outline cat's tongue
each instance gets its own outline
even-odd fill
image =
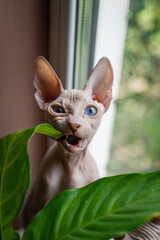
[[[81,139],[79,137],[72,135],[68,135],[67,137],[66,135],[67,142],[72,145],[77,145]]]

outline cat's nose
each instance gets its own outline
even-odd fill
[[[80,126],[79,124],[75,123],[69,123],[69,125],[72,131],[76,131]]]

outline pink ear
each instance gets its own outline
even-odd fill
[[[34,85],[37,91],[36,90],[35,96],[38,104],[41,109],[43,110],[45,102],[51,102],[49,101],[56,99],[60,93],[63,89],[63,88],[59,79],[54,71],[46,59],[41,56],[40,56],[36,59],[35,63],[34,80]]]
[[[102,58],[101,58],[93,70],[84,88],[84,91],[87,91],[93,100],[95,100],[98,102],[103,104],[106,112],[108,108],[112,99],[112,94],[113,76],[113,72],[111,64],[108,58],[104,57]]]

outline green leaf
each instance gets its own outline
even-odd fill
[[[34,133],[41,133],[49,136],[56,139],[62,136],[62,134],[56,130],[49,124],[42,124],[35,127],[27,129],[14,133],[8,135],[0,139],[0,239],[6,240],[19,239],[19,235],[15,232],[12,225],[20,210],[22,206],[26,192],[27,192],[30,182],[30,166],[27,148],[28,147],[28,143],[30,139]]]
[[[116,236],[122,235],[133,230],[151,219],[151,218],[160,214],[160,171],[156,172],[143,174],[130,174],[111,177],[103,178],[92,183],[91,184],[80,189],[68,190],[63,192],[50,201],[49,204],[36,215],[33,220],[24,233],[23,240],[40,240],[44,239],[57,240],[99,240],[103,239],[106,240]]]

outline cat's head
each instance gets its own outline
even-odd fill
[[[106,112],[110,104],[112,97],[113,71],[109,60],[104,57],[100,59],[96,66],[93,70],[83,90],[78,90],[74,89],[70,90],[64,90],[62,86],[61,82],[52,68],[45,58],[39,56],[36,60],[35,64],[34,83],[35,89],[36,87],[35,97],[39,107],[44,112],[47,117],[47,122],[54,126],[58,130],[62,132],[65,136],[58,140],[64,147],[68,152],[74,152],[81,151],[85,149],[95,133],[100,123],[101,118],[104,112]]]

